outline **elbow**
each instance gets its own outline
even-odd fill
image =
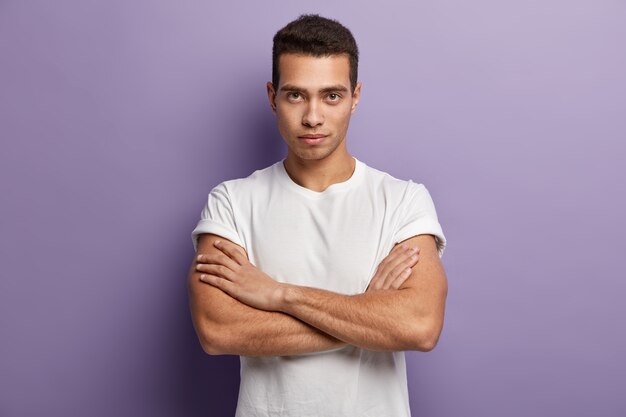
[[[209,355],[222,355],[229,354],[227,349],[228,345],[227,337],[226,333],[217,326],[202,326],[202,329],[199,333],[199,337],[200,343],[204,352]]]
[[[426,339],[421,341],[421,343],[417,346],[415,350],[423,352],[429,352],[433,350],[437,344],[437,339],[429,338],[431,339]]]
[[[206,354],[211,355],[222,355],[225,353],[215,344],[204,341],[201,344],[203,350]]]
[[[442,326],[437,324],[427,324],[429,325],[415,326],[419,328],[414,329],[410,344],[411,344],[410,350],[414,350],[422,352],[430,352],[436,347],[442,330]]]

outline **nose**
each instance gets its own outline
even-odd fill
[[[324,124],[324,119],[320,105],[313,100],[309,101],[309,102],[304,114],[302,120],[303,125],[312,127]]]

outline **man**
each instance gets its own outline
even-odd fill
[[[437,343],[443,324],[447,280],[440,259],[446,244],[431,197],[423,184],[400,180],[366,165],[347,153],[346,136],[350,117],[359,102],[361,83],[357,81],[358,48],[351,32],[338,22],[315,15],[302,15],[274,35],[272,81],[267,84],[268,99],[289,152],[286,158],[249,176],[222,182],[212,189],[191,237],[197,252],[189,274],[190,307],[196,332],[205,351],[210,354],[237,354],[241,360],[241,382],[236,416],[358,416],[410,416],[404,350],[431,351]]]

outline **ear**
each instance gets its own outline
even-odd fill
[[[268,81],[266,85],[266,86],[268,97],[269,102],[273,113],[276,114],[276,92],[272,83],[272,82]]]
[[[358,81],[355,87],[354,94],[353,92],[352,99],[352,103],[351,112],[352,114],[355,110],[360,98],[361,85],[361,81]]]

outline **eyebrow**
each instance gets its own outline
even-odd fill
[[[319,93],[322,93],[334,91],[347,92],[348,88],[340,84],[330,86],[319,89]],[[301,87],[296,86],[291,84],[284,84],[280,89],[281,91],[300,92],[307,92],[307,90]]]

